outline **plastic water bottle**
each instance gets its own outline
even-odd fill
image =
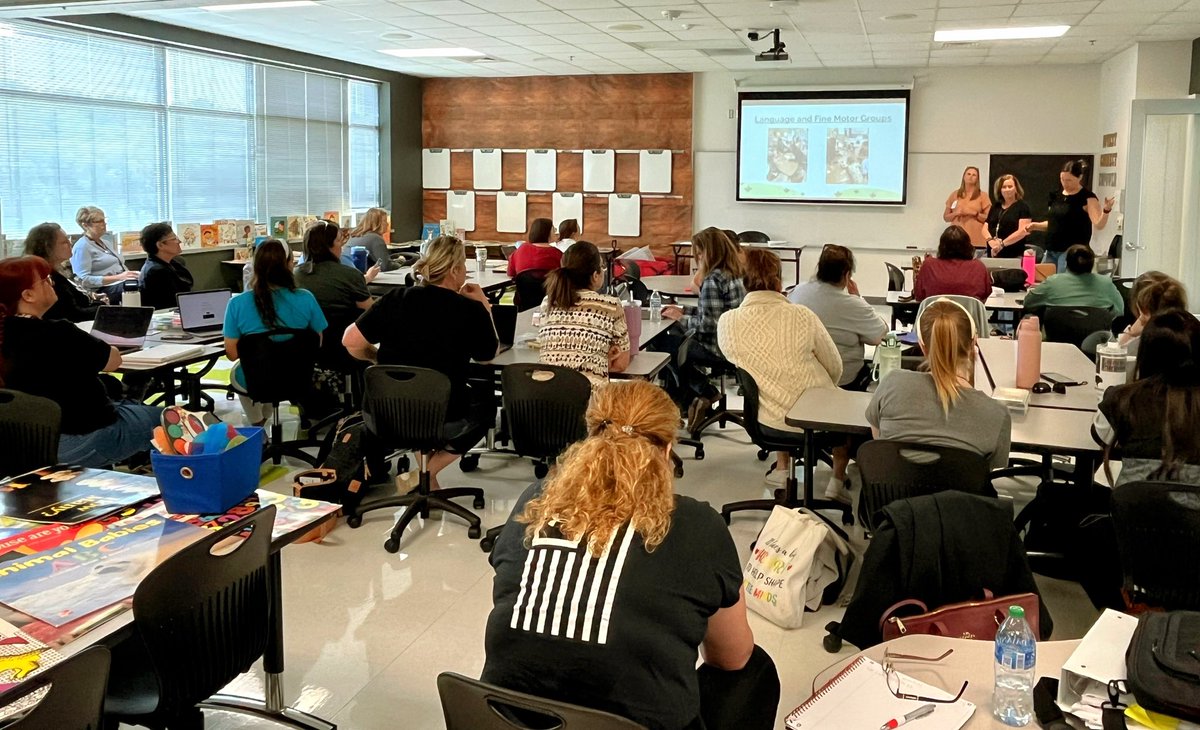
[[[1010,606],[1008,617],[1000,627],[995,638],[995,676],[993,698],[993,715],[1005,725],[1017,727],[1029,725],[1033,714],[1033,700],[1032,696],[1036,659],[1036,640],[1020,606]]]
[[[651,295],[649,302],[650,322],[662,322],[662,297],[656,289]]]
[[[477,267],[477,273],[481,274],[485,272],[488,258],[488,253],[485,247],[481,246],[475,246],[475,254]]]

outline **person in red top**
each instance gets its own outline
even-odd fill
[[[949,294],[971,296],[984,302],[992,292],[992,279],[984,263],[974,258],[974,249],[969,234],[959,225],[951,225],[944,230],[940,238],[936,259],[927,257],[921,265],[915,283],[913,295],[915,300],[919,301],[929,297]]]
[[[547,218],[537,218],[532,222],[526,242],[520,245],[508,260],[507,275],[511,278],[524,271],[533,270],[549,271],[560,267],[562,252],[548,241],[554,226]]]

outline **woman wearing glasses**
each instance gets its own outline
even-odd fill
[[[57,223],[48,222],[35,225],[24,238],[24,255],[43,258],[50,265],[52,283],[58,300],[44,315],[44,319],[64,319],[73,322],[92,321],[95,317],[96,310],[103,301],[85,289],[66,269],[65,265],[71,255],[71,244],[65,231]]]
[[[84,206],[77,211],[76,221],[85,234],[75,243],[70,260],[72,271],[88,289],[104,293],[112,304],[120,303],[125,281],[138,279],[140,273],[127,270],[124,259],[118,248],[102,238],[107,232],[105,212],[95,206]]]

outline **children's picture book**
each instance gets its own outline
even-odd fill
[[[303,240],[304,228],[304,223],[303,216],[287,216],[286,223],[286,242],[298,242]]]
[[[303,234],[307,232],[319,219],[318,216],[312,215],[301,216],[301,238],[303,238]]]
[[[219,245],[224,246],[235,246],[239,244],[239,237],[240,229],[236,222],[222,223],[217,224]]]
[[[155,477],[70,466],[56,466],[43,468],[0,482],[0,514],[20,520],[39,523],[61,523],[71,525],[101,517],[126,506],[144,501],[160,493]]]
[[[269,219],[268,233],[266,235],[282,240],[286,240],[287,236],[287,217],[283,216],[274,216]]]
[[[331,211],[326,211],[322,214],[321,218],[334,223],[338,223],[340,219],[340,212],[335,210],[329,210]]]
[[[144,501],[127,506],[98,519],[82,522],[74,525],[58,524],[40,524],[4,518],[0,518],[5,524],[24,527],[18,532],[4,532],[4,536],[0,539],[0,563],[22,556],[32,555],[58,546],[66,542],[83,538],[102,532],[107,526],[121,520],[130,518],[145,510],[149,509],[160,502],[160,498],[154,497]]]
[[[30,677],[62,661],[63,656],[40,641],[25,633],[7,622],[0,620],[0,692],[5,692]],[[45,688],[36,691],[12,703],[0,708],[0,719],[7,719],[39,703],[49,688]]]
[[[167,512],[164,503],[159,502],[148,509],[145,514],[157,514],[195,526],[210,529],[219,529],[243,517],[264,506],[275,505],[277,510],[272,533],[273,539],[278,539],[326,515],[341,510],[339,505],[322,501],[284,495],[260,489],[224,513],[215,515],[173,514]]]
[[[121,252],[126,254],[133,253],[139,253],[143,251],[140,241],[140,232],[124,232],[120,234],[120,246]]]
[[[253,242],[255,235],[255,223],[251,220],[238,220],[235,224],[236,241],[239,246],[249,247]]]
[[[352,214],[348,214],[340,216],[340,227],[349,230],[355,228],[355,216]]]
[[[201,224],[182,224],[177,228],[176,232],[181,242],[183,249],[192,249],[201,247]]]
[[[205,224],[201,226],[201,247],[206,248],[211,248],[219,245],[219,238],[217,224]]]
[[[268,237],[270,234],[268,229],[268,225],[264,223],[256,223],[254,227],[254,234],[255,238],[260,237]]]

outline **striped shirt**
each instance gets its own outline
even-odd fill
[[[594,388],[609,381],[609,354],[615,348],[616,352],[627,352],[631,349],[623,306],[616,298],[588,290],[580,290],[576,304],[566,309],[549,307],[545,300],[540,307],[543,311],[539,336],[541,343],[539,361],[544,364],[563,366],[579,371],[589,378]]]

